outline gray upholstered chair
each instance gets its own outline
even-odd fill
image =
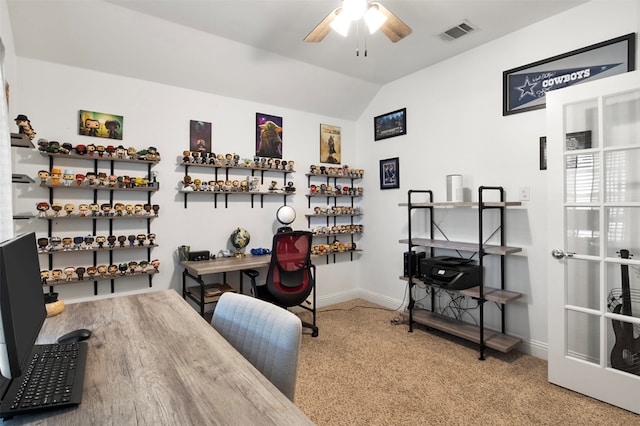
[[[238,351],[282,392],[291,400],[294,400],[298,360],[302,330],[301,320],[294,314],[275,305],[249,296],[228,292],[222,295],[216,305],[211,322],[212,326]]]

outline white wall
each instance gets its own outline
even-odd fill
[[[311,164],[319,164],[319,129],[321,122],[342,127],[342,163],[358,167],[354,123],[301,112],[132,79],[23,58],[18,59],[21,95],[13,112],[27,114],[40,138],[73,143],[108,143],[76,134],[79,109],[124,115],[124,145],[142,148],[152,145],[158,148],[163,160],[152,169],[159,173],[160,190],[152,196],[152,202],[160,205],[160,217],[152,221],[152,232],[156,233],[158,246],[151,255],[161,261],[161,274],[153,279],[153,289],[181,288],[181,269],[177,266],[176,248],[184,243],[194,250],[207,249],[214,253],[227,248],[229,234],[239,225],[252,233],[250,247],[271,247],[271,237],[277,226],[275,212],[284,199],[266,197],[263,209],[258,198],[252,210],[248,196],[240,200],[230,198],[228,209],[224,207],[224,197],[219,197],[217,210],[213,205],[213,196],[189,196],[188,208],[184,208],[183,195],[177,192],[178,184],[184,176],[184,167],[177,165],[182,158],[182,151],[189,148],[189,120],[200,120],[213,122],[213,152],[236,153],[252,159],[255,149],[255,113],[259,112],[283,117],[284,158],[296,161],[296,172],[292,176],[299,193],[287,200],[297,211],[296,228],[307,228],[306,178],[304,174]],[[330,266],[319,265],[318,304],[325,304],[352,296],[339,296],[357,287],[357,271],[349,261]],[[37,201],[48,199],[48,190],[33,185],[27,189],[18,188],[17,211],[34,211]],[[19,171],[36,177],[39,169],[48,169],[48,158],[28,151],[18,161]],[[69,300],[80,300],[94,295],[92,285],[56,286],[62,298]],[[146,291],[146,280],[124,280],[116,282],[116,291]],[[35,219],[18,222],[19,230],[36,229],[39,236],[47,235],[47,221]],[[54,224],[54,235],[75,235],[88,225],[69,225],[65,223]],[[90,192],[79,196],[77,191],[56,190],[54,197],[57,202],[72,201],[70,197],[91,197]],[[90,162],[79,163],[67,160],[57,160],[55,164],[85,172],[92,167]],[[211,170],[193,168],[188,172],[193,178],[212,179]],[[53,256],[56,262],[71,262],[71,255]],[[108,294],[108,282],[100,285],[100,294]],[[116,193],[114,201],[125,199],[129,194]],[[116,233],[125,226],[119,223],[113,226]],[[266,174],[267,183],[274,176],[281,181],[280,176]],[[231,283],[237,279],[236,274],[229,274]],[[80,259],[79,264],[91,263]]]
[[[296,160],[295,183],[299,191],[291,202],[298,212],[296,227],[306,227],[305,172],[310,164],[317,164],[319,123],[339,125],[343,131],[343,163],[365,169],[364,223],[366,231],[359,241],[364,251],[360,261],[318,266],[320,305],[359,296],[393,307],[401,306],[407,286],[397,278],[402,272],[402,253],[407,249],[397,241],[406,236],[406,210],[399,207],[408,189],[431,188],[437,201],[445,199],[445,175],[460,172],[475,201],[478,185],[501,185],[513,201],[521,185],[531,187],[531,201],[507,213],[507,244],[523,247],[523,253],[507,258],[508,287],[525,295],[519,302],[508,307],[508,332],[525,339],[524,349],[538,356],[546,357],[547,327],[547,298],[546,265],[549,257],[546,241],[546,173],[538,169],[538,139],[545,134],[544,110],[502,117],[502,71],[635,31],[639,31],[640,13],[636,1],[594,1],[385,86],[356,123],[262,104],[21,58],[16,61],[20,97],[12,101],[12,114],[27,113],[40,137],[78,143],[88,140],[76,134],[77,110],[84,109],[124,115],[126,145],[141,146],[156,145],[164,158],[156,168],[162,188],[152,199],[161,205],[161,216],[152,224],[160,245],[152,254],[161,260],[161,274],[154,279],[154,289],[180,287],[180,270],[176,267],[175,248],[181,243],[218,252],[235,226],[243,226],[252,233],[252,246],[268,246],[279,201],[267,201],[264,208],[249,209],[248,202],[232,202],[228,209],[190,200],[188,209],[184,209],[181,195],[174,189],[184,173],[176,159],[187,145],[189,119],[212,121],[214,150],[250,156],[253,151],[253,124],[256,111],[284,117],[285,158]],[[372,116],[407,107],[408,135],[377,142],[373,142]],[[476,236],[475,210],[447,211],[436,218],[451,239],[465,239]],[[378,167],[380,158],[400,157],[401,189],[379,191]],[[17,194],[26,209],[33,211],[37,200],[46,199],[47,191],[34,187]],[[34,174],[48,162],[38,155],[28,155],[18,161],[22,172]],[[67,289],[60,287],[61,295],[71,301],[92,297],[92,287],[74,286]],[[146,291],[146,282],[122,281],[117,291]],[[46,234],[46,223],[35,220],[18,225]],[[0,27],[3,38],[7,27]]]
[[[366,182],[364,206],[367,212],[367,227],[378,232],[366,232],[362,242],[368,249],[362,263],[361,286],[382,302],[402,300],[406,286],[397,279],[402,269],[402,254],[408,247],[397,243],[400,238],[406,238],[407,210],[398,206],[398,202],[407,202],[407,189],[432,189],[436,201],[444,201],[446,196],[446,174],[460,173],[476,202],[478,186],[504,186],[509,201],[517,201],[520,186],[530,186],[531,201],[523,203],[523,207],[509,210],[506,219],[507,244],[522,247],[524,252],[507,258],[507,288],[524,294],[521,300],[507,308],[507,332],[525,339],[525,349],[544,358],[547,339],[547,291],[553,291],[553,283],[546,283],[548,254],[546,241],[547,219],[546,172],[539,170],[539,137],[545,135],[545,111],[541,110],[502,117],[502,71],[640,30],[639,10],[637,1],[593,1],[387,85],[365,111],[358,123],[358,140],[363,156],[362,163],[367,170],[375,170],[381,158],[400,157],[401,190],[377,191],[378,183],[374,178]],[[373,142],[371,117],[403,107],[407,108],[407,136]],[[476,211],[447,211],[435,216],[451,240],[477,237]]]

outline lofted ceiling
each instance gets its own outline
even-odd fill
[[[341,0],[7,0],[17,56],[57,63],[229,96],[352,119],[356,119],[382,85],[586,2],[579,0],[379,0],[392,12],[412,28],[412,34],[394,44],[380,32],[370,35],[352,29],[347,39],[331,31],[321,43],[306,43],[302,40],[330,11],[342,4]],[[456,41],[444,41],[439,34],[463,22],[469,23],[477,29]],[[278,88],[257,87],[256,73],[269,76]],[[345,103],[345,92],[350,95]]]

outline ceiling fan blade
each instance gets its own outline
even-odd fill
[[[412,33],[412,29],[396,16],[381,4],[378,2],[371,2],[371,6],[377,7],[380,12],[387,17],[387,19],[380,29],[393,43],[397,42]]]
[[[329,13],[304,39],[304,42],[321,42],[324,38],[331,30],[330,23],[335,19],[342,8],[338,7]]]

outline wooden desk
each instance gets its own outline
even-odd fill
[[[183,272],[183,298],[189,298],[194,302],[199,304],[201,317],[205,315],[204,290],[205,283],[202,276],[210,274],[223,273],[224,275],[223,280],[226,284],[226,273],[229,272],[246,270],[247,269],[257,269],[269,266],[271,255],[246,255],[240,258],[234,257],[220,258],[204,261],[181,261],[180,265],[185,268]],[[188,277],[197,282],[200,287],[200,298],[193,298],[187,291],[186,277]],[[240,288],[239,291],[243,294],[243,275],[240,271]]]
[[[88,340],[89,350],[84,386],[83,402],[76,408],[51,411],[29,416],[17,416],[4,424],[77,425],[100,424],[125,425],[293,425],[313,424],[303,413],[206,322],[173,289],[155,292],[67,305],[64,312],[46,320],[37,343],[52,343],[60,335],[77,328],[93,329],[93,336]]]

